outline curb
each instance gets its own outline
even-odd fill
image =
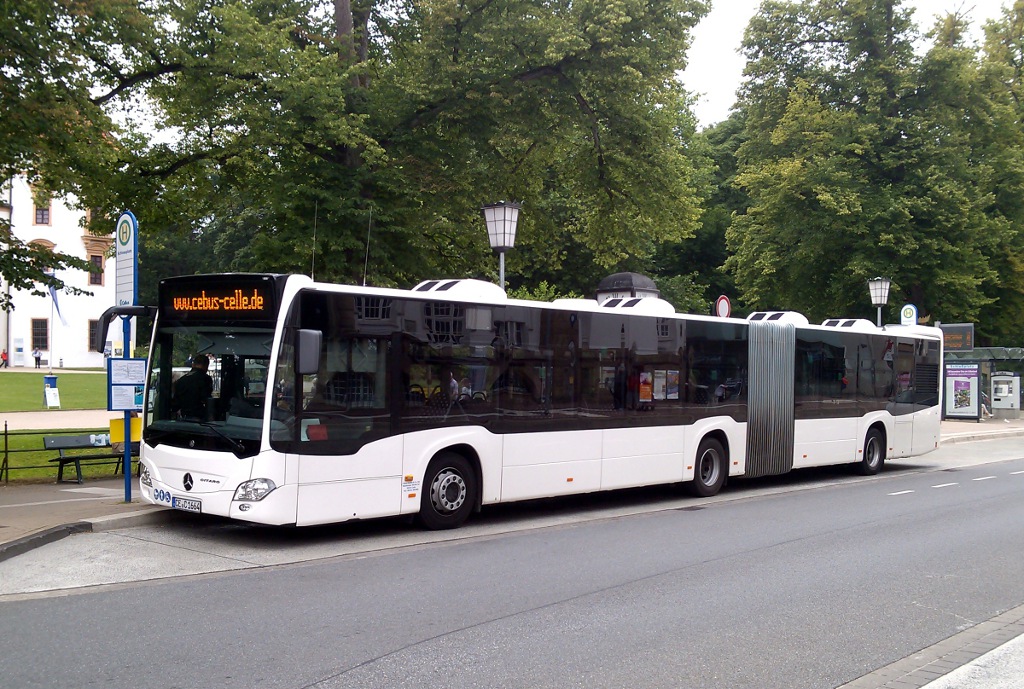
[[[81,521],[50,528],[0,545],[0,562],[6,560],[77,533],[86,533],[92,531],[92,526],[89,522]]]
[[[951,436],[940,440],[940,445],[989,440],[995,440],[1007,438],[1024,436],[1024,429],[1009,429],[1005,430],[973,433],[968,432],[961,435]]]
[[[93,518],[49,528],[6,543],[0,543],[0,562],[4,561],[75,534],[101,532],[122,528],[160,524],[169,521],[168,516],[174,512],[170,509],[154,508],[156,509],[140,510],[124,514],[118,514]]]
[[[89,524],[91,532],[102,532],[116,529],[159,524],[170,521],[170,515],[175,514],[175,510],[168,508],[154,507],[125,513],[91,518],[82,521]]]

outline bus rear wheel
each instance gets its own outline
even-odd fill
[[[866,435],[862,457],[861,461],[857,465],[858,472],[862,475],[875,475],[880,471],[883,465],[885,457],[885,448],[883,436],[878,430],[873,428]]]
[[[418,520],[426,528],[432,530],[452,529],[461,526],[468,518],[474,507],[475,497],[477,493],[476,475],[469,461],[463,456],[453,452],[445,452],[440,454],[431,461],[425,476]]]
[[[727,472],[727,457],[724,449],[720,442],[713,438],[704,438],[698,447],[693,479],[688,485],[689,492],[698,497],[708,497],[716,495],[724,484]]]

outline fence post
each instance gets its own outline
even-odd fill
[[[8,423],[5,419],[4,424],[4,451],[2,463],[0,466],[0,477],[4,478],[5,483],[9,482],[8,448]]]

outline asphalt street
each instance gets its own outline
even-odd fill
[[[455,532],[425,535],[397,521],[285,533],[217,522],[123,502],[123,477],[104,481],[89,481],[84,486],[12,485],[0,487],[0,559],[8,557],[0,563],[0,605],[22,600],[150,580],[155,581],[247,569],[264,569],[404,548],[418,548],[442,541],[459,542],[521,531],[528,532],[642,514],[694,509],[692,500],[659,494],[629,494],[597,506],[584,500],[549,514],[542,508],[517,506]],[[973,663],[969,658],[930,676],[914,666],[916,654],[845,685],[851,689],[921,686],[937,689],[1016,687],[1024,686],[1024,647],[1016,637],[1024,630],[1023,615],[1007,609],[994,635],[965,639],[964,647],[976,648]],[[1024,447],[1017,438],[1024,433],[1024,421],[972,423],[943,422],[943,447],[931,454],[905,462],[893,462],[891,471],[941,474],[977,464],[991,464],[1024,457]],[[49,422],[58,426],[99,427],[90,416],[71,417],[76,413],[50,411],[23,415],[12,423],[25,427]],[[796,484],[760,485],[758,491],[812,490],[836,482],[873,480],[825,474],[798,478]],[[985,449],[980,460],[966,461],[964,441],[976,448],[978,438],[1003,438],[979,444]],[[747,489],[731,489],[709,502],[747,499]],[[961,631],[988,630],[999,616]],[[22,547],[12,554],[10,546],[19,542]],[[86,532],[71,538],[61,538],[76,531]],[[110,412],[91,413],[111,418]]]

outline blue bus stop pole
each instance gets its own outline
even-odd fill
[[[132,477],[131,450],[131,413],[127,408],[124,412],[123,440],[124,444],[123,466],[124,480],[125,503],[131,503],[132,499],[131,481]],[[123,333],[122,348],[123,359],[130,359],[129,347],[131,332],[131,316],[122,316]]]

